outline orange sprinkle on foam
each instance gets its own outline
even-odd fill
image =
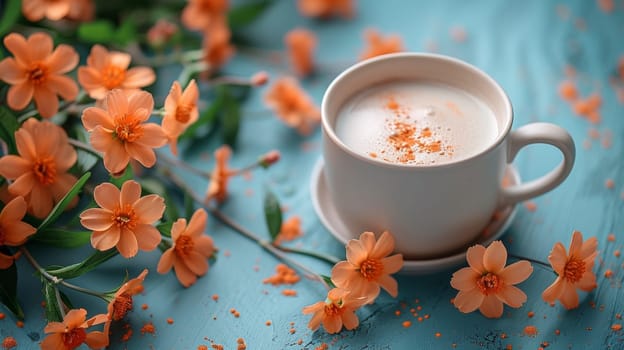
[[[405,328],[407,328],[411,327],[412,323],[411,321],[407,320],[402,322],[402,326]]]
[[[620,324],[614,324],[611,326],[611,330],[615,331],[619,331],[624,327]]]
[[[607,278],[612,278],[613,276],[613,271],[611,269],[607,269],[604,273],[604,277]]]
[[[24,326],[24,322],[19,320],[16,322],[16,326],[19,328],[23,328]]]
[[[150,334],[155,334],[156,330],[156,329],[152,322],[147,322],[149,323],[144,324],[140,331],[142,335],[149,333]]]
[[[285,284],[294,284],[299,282],[300,278],[297,274],[295,270],[288,267],[287,265],[281,263],[276,266],[276,274],[265,279],[263,281],[264,284],[271,284],[275,286]]]
[[[292,297],[297,296],[297,291],[292,289],[284,289],[282,292],[283,295],[286,296],[290,296]]]
[[[567,101],[573,101],[577,99],[579,95],[577,89],[575,85],[572,81],[563,81],[559,86],[559,93],[562,98]]]
[[[607,179],[605,182],[605,187],[608,189],[613,189],[615,186],[614,180],[612,179]]]
[[[525,335],[534,337],[535,336],[538,334],[538,331],[536,327],[531,325],[524,327],[524,333]]]
[[[8,336],[3,339],[2,344],[3,349],[7,349],[5,350],[11,349],[17,347],[18,343],[17,343],[16,339],[10,336]]]
[[[169,324],[173,324],[174,322],[175,321],[171,318],[167,318],[166,322]]]

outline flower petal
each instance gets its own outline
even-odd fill
[[[388,292],[391,296],[396,298],[398,294],[398,284],[396,280],[392,277],[386,274],[385,274],[381,276],[380,276],[377,281],[382,288]]]
[[[59,106],[59,102],[55,92],[46,87],[40,86],[34,90],[34,98],[36,107],[40,115],[45,118],[49,118],[53,116],[58,112]]]
[[[0,175],[8,179],[15,179],[27,172],[31,171],[31,163],[25,159],[14,155],[6,155],[0,158]]]
[[[133,113],[139,109],[143,109],[147,110],[147,117],[140,121],[144,121],[148,118],[152,111],[154,106],[154,100],[151,94],[145,91],[140,91],[131,95],[128,99],[128,112]]]
[[[11,85],[20,84],[24,83],[28,79],[27,75],[20,67],[15,59],[10,57],[0,61],[0,79]]]
[[[352,239],[347,242],[346,249],[346,255],[348,262],[358,267],[368,256],[368,252],[362,244],[360,240]]]
[[[129,180],[124,182],[121,188],[120,193],[120,205],[127,205],[134,206],[134,203],[138,201],[141,195],[141,187],[139,183],[133,180]]]
[[[359,277],[359,273],[352,264],[347,261],[341,261],[334,265],[331,271],[331,279],[334,284],[338,287],[343,288],[348,288],[351,281]]]
[[[401,254],[397,254],[381,259],[381,261],[384,267],[383,269],[384,273],[388,274],[392,274],[398,272],[403,266],[403,258]]]
[[[104,231],[96,231],[92,233],[91,239],[91,243],[92,247],[98,250],[103,251],[110,249],[118,244],[120,237],[121,232],[119,227],[113,224],[108,230]]]
[[[532,274],[533,268],[529,261],[524,260],[516,262],[505,267],[499,275],[499,277],[503,279],[504,283],[510,285],[514,285],[522,282],[528,278]]]
[[[456,289],[461,291],[465,291],[474,289],[477,285],[476,283],[478,278],[480,277],[480,274],[475,271],[470,267],[465,267],[453,273],[450,283],[452,287]]]
[[[146,123],[142,125],[142,137],[136,142],[142,145],[153,148],[161,147],[167,143],[167,136],[162,128],[158,125],[154,123]]]
[[[156,80],[156,76],[152,68],[144,67],[136,67],[129,69],[126,73],[126,78],[123,84],[123,88],[141,88],[152,84]]]
[[[564,272],[565,266],[568,259],[567,254],[565,248],[562,243],[558,242],[553,246],[550,255],[549,253],[548,259],[555,272],[561,276]]]
[[[489,318],[500,318],[503,313],[503,303],[494,295],[485,296],[481,305],[479,308],[480,312],[485,316]]]
[[[507,258],[507,251],[505,247],[501,241],[494,241],[487,247],[484,256],[484,266],[487,271],[493,273],[498,274],[502,271],[505,266]]]
[[[88,93],[90,97],[99,100],[105,98],[108,91],[103,85],[102,80],[101,74],[95,69],[91,67],[78,67],[78,80],[80,84]]]
[[[111,183],[104,182],[94,188],[94,197],[95,201],[100,207],[112,212],[118,208],[120,204],[120,190],[116,186]]]
[[[196,251],[197,251],[203,255],[208,258],[212,257],[213,256],[215,251],[213,239],[209,236],[205,235],[201,235],[201,236],[195,238],[195,245]]]
[[[348,330],[352,330],[358,327],[359,323],[359,320],[357,316],[354,312],[350,311],[345,311],[342,316],[342,321],[344,325],[344,327]]]
[[[161,236],[159,231],[154,227],[150,225],[146,224],[138,224],[134,229],[138,244],[138,249],[145,251],[151,251],[155,249],[161,241]]]
[[[86,336],[85,342],[89,348],[94,349],[98,349],[106,347],[109,343],[109,339],[107,335],[100,331],[95,331],[88,333]]]
[[[78,94],[79,90],[77,85],[74,80],[68,77],[60,75],[54,75],[49,77],[47,83],[47,87],[53,91],[67,101],[73,101]]]
[[[562,278],[561,277],[557,277],[557,279],[548,287],[543,291],[542,296],[543,300],[547,302],[552,303],[560,297],[563,292],[564,287],[564,282]]]
[[[476,272],[480,274],[484,273],[486,270],[483,264],[484,256],[486,249],[483,245],[475,245],[467,249],[466,255],[466,259],[470,267]]]
[[[30,194],[32,190],[36,183],[35,175],[31,172],[29,172],[19,177],[12,183],[8,187],[8,191],[12,194],[18,196],[22,196],[24,197]]]
[[[483,301],[485,297],[479,290],[478,287],[470,290],[460,291],[456,296],[453,301],[454,305],[463,313],[469,313],[474,311],[479,308]]]
[[[7,203],[1,211],[0,214],[0,224],[4,223],[9,222],[21,221],[26,213],[27,207],[27,203],[23,197],[16,197]]]
[[[527,298],[526,294],[518,288],[514,286],[509,285],[505,285],[500,289],[496,295],[500,301],[514,308],[518,308],[522,306],[526,302]]]
[[[128,98],[125,92],[119,89],[116,89],[109,92],[106,96],[106,102],[107,110],[111,116],[121,116],[125,115],[128,111]]]
[[[130,157],[136,160],[144,166],[148,168],[152,167],[156,162],[156,156],[152,148],[146,146],[135,142],[125,142],[124,146],[127,153]]]
[[[34,91],[34,86],[28,81],[23,83],[11,86],[8,91],[7,96],[7,103],[12,109],[17,110],[22,110],[29,104],[33,97]]]
[[[369,257],[374,258],[380,258],[388,256],[394,250],[395,242],[393,237],[388,231],[384,231],[375,244],[373,249],[370,252]]]
[[[53,199],[48,187],[38,183],[35,183],[30,194],[30,200],[29,202],[31,209],[33,215],[38,218],[43,218],[47,216],[51,211],[53,206]]]
[[[572,237],[568,251],[570,256],[573,256],[580,257],[580,251],[582,246],[583,240],[582,234],[578,231],[574,231]]]
[[[191,251],[186,257],[183,261],[184,263],[195,275],[200,276],[204,275],[208,271],[209,267],[208,263],[205,257],[197,252]]]
[[[579,303],[579,297],[575,287],[567,283],[566,283],[560,296],[559,297],[560,302],[565,308],[569,310],[578,307]]]
[[[79,56],[75,49],[69,45],[61,44],[54,50],[50,56],[46,58],[46,63],[50,71],[57,74],[61,74],[69,72],[74,69],[77,65],[79,61]]]
[[[186,223],[187,225],[186,219],[182,218],[180,218],[174,222],[171,229],[171,235],[173,242],[176,242],[179,237],[184,233],[185,233],[186,227]]]
[[[6,48],[9,51],[14,55],[17,62],[22,65],[29,65],[31,62],[31,57],[30,53],[31,51],[27,42],[25,38],[21,34],[15,33],[10,33],[4,37],[3,41]]]
[[[137,200],[133,205],[135,212],[138,217],[139,221],[144,224],[151,224],[161,219],[165,209],[165,204],[163,198],[157,195],[147,195]]]
[[[579,254],[580,259],[584,259],[590,256],[594,253],[595,253],[598,245],[598,242],[596,237],[591,237],[585,241],[582,245]]]
[[[174,260],[174,268],[176,276],[181,284],[186,287],[190,286],[196,282],[197,278],[187,266],[182,262],[178,260]]]
[[[597,286],[596,280],[596,276],[593,272],[589,271],[586,271],[578,282],[577,281],[576,287],[584,291],[588,292],[596,288]]]
[[[186,229],[187,234],[192,237],[197,237],[204,233],[208,216],[205,210],[200,208],[195,211],[192,216],[190,220]]]
[[[330,334],[334,334],[340,332],[342,328],[342,320],[339,315],[326,315],[323,321],[323,325],[325,330]]]
[[[162,274],[166,273],[170,271],[173,265],[174,257],[174,248],[170,248],[163,252],[163,253],[158,263],[157,268],[157,272],[161,274]]]
[[[84,211],[80,214],[80,221],[82,225],[86,228],[90,230],[97,231],[105,231],[109,229],[113,224],[112,215],[111,211],[105,209],[97,208],[91,208]]]
[[[52,54],[53,46],[53,42],[51,36],[43,32],[36,32],[29,36],[27,40],[28,48],[30,51],[30,56],[33,61],[43,61]]]
[[[131,258],[135,256],[138,252],[138,242],[135,233],[131,231],[126,229],[122,229],[120,235],[119,241],[116,246],[122,256],[126,258]]]
[[[111,131],[115,129],[115,126],[113,120],[109,114],[104,110],[100,108],[96,107],[89,107],[84,110],[82,116],[82,122],[84,126],[87,131],[92,131],[96,126],[101,126],[106,129]]]

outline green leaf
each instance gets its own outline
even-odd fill
[[[157,224],[157,228],[161,234],[167,237],[171,237],[171,229],[173,225],[173,221],[169,221],[169,222],[162,223],[158,225]]]
[[[78,277],[92,270],[101,264],[116,256],[118,252],[117,248],[112,248],[106,251],[96,251],[84,261],[64,267],[51,269],[51,268],[46,269],[49,273],[59,278],[66,279],[70,279]]]
[[[16,118],[13,113],[3,106],[0,106],[0,138],[7,144],[9,153],[12,154],[16,154],[17,152],[14,133],[19,129],[19,124]]]
[[[91,170],[97,163],[100,158],[91,153],[80,148],[77,148],[77,161],[75,166],[78,168],[79,173],[84,173]],[[81,125],[77,125],[74,129],[76,139],[84,143],[89,143],[89,136],[85,128]]]
[[[86,23],[82,23],[78,28],[78,35],[79,39],[85,42],[90,43],[108,44],[114,41],[116,37],[115,27],[111,21],[105,20],[98,20]]]
[[[78,194],[85,184],[90,177],[92,173],[88,172],[84,174],[55,206],[50,213],[37,228],[38,232],[42,231],[49,225],[56,220]]]
[[[279,233],[281,229],[282,221],[282,213],[280,204],[275,194],[269,190],[267,190],[264,199],[264,207],[265,219],[266,223],[271,239],[275,240]]]
[[[132,180],[134,177],[133,171],[129,163],[123,173],[119,176],[110,176],[110,177],[109,181],[116,186],[116,187],[121,188],[123,184],[124,183],[129,180]]]
[[[4,305],[20,320],[24,320],[24,314],[22,309],[17,300],[17,277],[18,277],[16,265],[12,264],[8,269],[0,269],[0,302]],[[10,254],[4,247],[1,253]]]
[[[194,213],[195,209],[194,205],[194,201],[191,195],[186,191],[184,191],[184,198],[185,216],[189,221],[190,219]]]
[[[49,246],[53,246],[61,248],[75,248],[83,246],[89,242],[92,232],[88,231],[70,231],[54,228],[49,228],[37,233],[31,241],[38,244]]]
[[[8,0],[4,8],[4,12],[0,18],[0,36],[10,31],[14,24],[19,20],[21,12],[21,0]]]
[[[45,302],[45,309],[46,319],[50,322],[59,322],[63,320],[63,318],[59,303],[57,291],[57,287],[50,283],[45,280],[42,280],[43,284],[43,290],[42,290]]]
[[[334,288],[336,287],[332,280],[330,276],[322,275],[320,275],[330,288]]]
[[[223,112],[222,116],[223,136],[224,142],[234,148],[237,138],[240,127],[240,121],[241,117],[240,106],[238,101],[230,97],[226,94],[228,96],[224,101]]]
[[[259,0],[261,1],[248,2],[236,7],[231,9],[228,14],[228,23],[232,29],[237,29],[241,27],[245,26],[251,23],[259,17],[273,2],[272,0]]]
[[[136,26],[133,20],[128,18],[123,21],[117,30],[115,34],[115,43],[119,45],[126,46],[131,42],[136,41],[137,33]]]

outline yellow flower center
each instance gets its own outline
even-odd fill
[[[34,63],[30,68],[28,72],[28,79],[35,85],[40,85],[44,83],[47,79],[47,67],[40,63]]]
[[[74,349],[78,347],[83,344],[86,339],[86,331],[82,328],[75,328],[70,330],[62,335],[62,340],[64,345],[69,349]]]
[[[498,276],[489,272],[486,274],[481,276],[477,281],[477,285],[480,290],[483,294],[488,295],[496,292],[501,285],[500,281]]]
[[[126,70],[117,66],[113,65],[108,65],[102,70],[101,75],[102,79],[102,83],[107,89],[111,90],[115,88],[120,86],[125,80],[126,76]]]
[[[123,319],[126,315],[133,307],[133,300],[132,296],[127,293],[123,293],[116,297],[113,303],[112,320],[117,321]]]
[[[190,105],[178,105],[176,109],[175,117],[177,121],[182,123],[186,123],[188,122],[190,118],[190,114],[192,110],[192,106]]]
[[[36,178],[41,184],[45,185],[49,185],[55,182],[56,178],[56,165],[53,157],[46,157],[44,158],[40,158],[35,161],[33,165],[32,170]]]
[[[140,120],[136,118],[132,115],[122,115],[124,116],[117,117],[115,121],[115,136],[123,142],[133,142],[140,138],[143,133],[143,129]]]
[[[361,263],[360,268],[360,272],[363,277],[368,281],[375,280],[382,274],[384,267],[381,261],[377,259],[368,258]]]
[[[114,211],[112,220],[118,227],[132,229],[136,226],[137,222],[137,218],[134,210],[131,205],[127,204],[122,208],[118,208]]]
[[[586,269],[586,265],[584,261],[577,258],[573,257],[566,264],[564,270],[564,278],[572,283],[578,282],[582,277]]]
[[[175,245],[175,250],[177,255],[182,256],[188,256],[192,251],[194,247],[194,242],[191,237],[183,235],[182,235],[176,240]]]

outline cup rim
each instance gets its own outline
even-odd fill
[[[490,76],[482,70],[473,65],[459,59],[449,56],[438,54],[414,52],[403,52],[399,53],[387,54],[356,63],[339,74],[329,85],[323,96],[321,107],[321,119],[322,127],[326,136],[336,145],[345,152],[358,159],[378,166],[382,166],[392,168],[397,168],[419,170],[435,170],[460,166],[484,155],[495,149],[502,143],[509,133],[511,129],[513,121],[513,111],[510,99],[502,87]],[[368,157],[352,150],[339,139],[329,122],[328,117],[328,100],[330,95],[336,89],[336,85],[347,76],[353,74],[367,66],[382,61],[406,57],[436,59],[457,65],[478,75],[492,86],[502,99],[504,104],[505,114],[509,116],[497,137],[487,148],[469,157],[454,161],[441,164],[427,165],[426,166],[420,165],[386,162],[381,160]]]

